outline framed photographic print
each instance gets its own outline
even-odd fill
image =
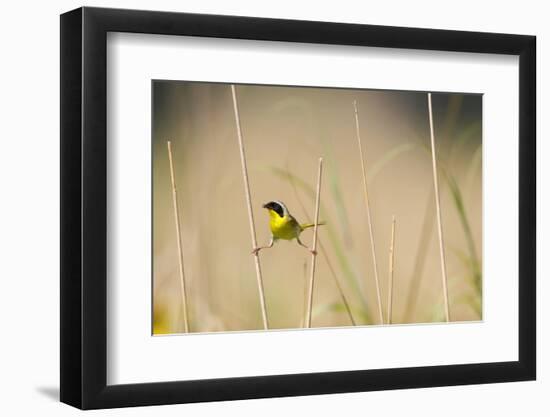
[[[61,401],[85,409],[531,380],[536,376],[535,257],[536,241],[535,38],[530,36],[129,10],[82,8],[61,15]]]

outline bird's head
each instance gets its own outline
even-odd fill
[[[288,213],[288,211],[286,207],[282,202],[278,201],[271,201],[263,205],[263,208],[275,213],[280,217],[285,217]]]

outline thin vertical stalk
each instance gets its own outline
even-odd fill
[[[331,262],[326,249],[323,244],[323,241],[319,239],[319,247],[324,257],[332,277],[333,277],[336,286],[351,323],[353,326],[357,326],[351,310],[351,307],[345,295],[342,287],[340,283],[335,270]],[[295,197],[301,208],[303,212],[305,220],[310,223],[313,223],[298,192],[295,181],[293,176],[288,175],[288,179],[292,186]],[[306,289],[306,303],[307,305],[307,287]],[[287,165],[287,173],[290,172]]]
[[[308,261],[304,260],[303,267],[303,280],[304,284],[303,305],[303,313],[301,321],[301,327],[306,327],[307,314],[308,302],[308,289],[307,268],[307,262]]]
[[[251,196],[247,166],[241,126],[235,86],[232,83],[231,88],[235,120],[236,124],[242,171],[245,195],[247,204],[252,246],[254,250],[257,246],[257,242],[254,218],[251,200]],[[262,274],[259,256],[258,252],[253,253],[255,265],[262,317],[264,329],[268,330],[268,320],[265,299]]]
[[[181,238],[181,230],[179,216],[179,208],[178,203],[176,182],[175,178],[172,152],[171,141],[167,141],[170,173],[172,192],[172,198],[174,213],[176,233],[177,240],[180,284],[181,297],[182,301],[182,306],[184,321],[184,329],[187,334],[189,331],[189,325],[188,310],[186,290],[184,268],[184,263],[183,246]]]
[[[388,292],[387,315],[387,323],[392,325],[393,292],[394,268],[394,259],[395,237],[395,233],[396,221],[395,216],[392,217],[391,240],[389,252],[389,265],[388,288]]]
[[[319,222],[320,200],[321,185],[322,171],[322,165],[323,159],[319,158],[318,174],[317,185],[316,200],[316,204],[314,222],[314,226],[313,241],[312,250],[311,269],[309,285],[308,307],[307,310],[306,323],[308,328],[311,328],[311,321],[313,298],[314,285],[316,265],[317,251],[318,230]]]
[[[375,246],[374,235],[371,214],[368,191],[368,187],[366,175],[366,165],[363,153],[362,144],[360,136],[360,129],[357,102],[354,100],[355,121],[356,133],[361,163],[365,202],[369,232],[372,254],[377,300],[380,325],[384,323],[380,286]]]
[[[448,323],[450,320],[450,315],[448,293],[446,262],[445,257],[444,240],[442,226],[441,208],[440,201],[437,165],[437,161],[435,147],[435,139],[433,121],[433,117],[431,93],[428,93],[428,102],[431,146],[432,162],[434,186],[436,209],[439,243],[439,247],[441,266],[442,287],[443,293],[445,312],[445,318]]]

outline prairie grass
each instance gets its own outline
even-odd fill
[[[247,162],[242,131],[241,127],[238,103],[235,85],[231,85],[231,90],[233,102],[233,107],[237,134],[240,156],[243,179],[247,210],[249,219],[250,231],[253,251],[258,247],[252,204],[252,200],[248,175]],[[260,302],[263,324],[265,331],[269,328],[263,281],[259,253],[257,252],[253,254]]]
[[[178,266],[165,138],[173,138],[175,171],[181,205],[186,210],[181,225],[182,244],[185,248],[185,282],[192,307],[189,318],[192,332],[263,330],[269,314],[269,329],[301,328],[307,323],[310,268],[310,254],[294,242],[281,241],[261,254],[262,292],[251,252],[251,213],[258,242],[269,241],[268,217],[261,205],[275,199],[283,200],[298,221],[314,223],[317,157],[323,154],[323,189],[319,203],[320,219],[326,222],[318,235],[314,293],[310,317],[313,327],[326,327],[379,324],[379,304],[393,323],[420,323],[445,321],[445,312],[440,289],[441,283],[429,136],[424,93],[312,89],[238,85],[238,105],[241,138],[244,145],[250,199],[243,195],[243,171],[231,91],[227,85],[168,82],[154,86],[153,125],[153,334],[184,332]],[[481,98],[440,94],[434,96],[433,119],[437,143],[437,170],[440,181],[441,219],[445,235],[449,293],[453,322],[482,319],[481,194]],[[393,295],[389,314],[390,281],[382,278],[378,287],[385,303],[378,303],[368,222],[366,218],[362,180],[354,117],[350,104],[357,99],[364,143],[368,144],[366,173],[374,239],[380,251],[379,276],[390,277],[390,263],[385,261],[392,239],[388,227],[394,214],[400,223],[396,234]],[[302,241],[311,247],[314,230],[305,230]],[[258,297],[263,291],[264,309]]]
[[[311,268],[309,284],[308,303],[306,321],[306,326],[310,329],[312,321],[312,312],[315,277],[317,254],[318,232],[320,219],[319,219],[322,176],[323,159],[319,157],[319,162],[316,194],[315,211],[313,237],[313,242],[311,250],[312,255],[311,262]]]
[[[181,235],[180,218],[180,214],[175,176],[171,143],[169,140],[167,146],[170,170],[170,174],[172,193],[173,208],[175,224],[175,233],[177,242],[178,254],[178,260],[180,284],[182,312],[184,326],[184,330],[187,334],[190,329],[187,297],[184,268],[184,255]]]

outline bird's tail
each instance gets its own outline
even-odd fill
[[[313,223],[305,223],[300,225],[301,229],[304,230],[308,228],[314,227],[316,225]],[[320,226],[324,225],[327,223],[324,221],[322,221],[317,224]]]

